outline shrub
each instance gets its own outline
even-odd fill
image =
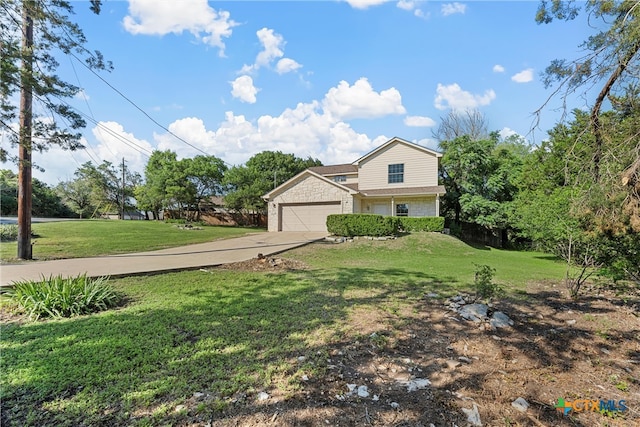
[[[415,232],[419,231],[432,232],[441,232],[444,228],[445,217],[398,217],[400,224],[401,229],[406,232]]]
[[[17,240],[18,232],[18,226],[15,224],[2,224],[0,227],[0,241],[13,241]]]
[[[501,287],[493,282],[493,277],[496,270],[487,265],[482,265],[474,264],[476,268],[475,272],[474,283],[476,294],[476,299],[481,299],[490,300],[496,296],[501,291]]]
[[[19,306],[32,319],[36,320],[42,317],[69,317],[101,311],[116,306],[121,302],[122,298],[108,283],[108,277],[102,277],[95,279],[87,278],[85,274],[76,277],[66,278],[60,276],[44,278],[40,281],[26,281],[14,282],[12,288],[7,291],[9,298]]]
[[[400,223],[397,217],[367,214],[334,214],[327,217],[327,230],[334,235],[351,237],[356,236],[386,236],[393,235],[398,233]]]

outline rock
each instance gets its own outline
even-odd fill
[[[429,379],[415,378],[417,379],[410,380],[406,382],[406,384],[408,392],[412,392],[418,390],[423,389],[429,386],[431,383]]]
[[[459,360],[461,361],[469,364],[473,362],[472,361],[470,358],[463,356],[459,356],[458,359]]]
[[[569,325],[575,325],[577,321],[574,319],[570,319],[572,320],[568,320],[565,322]]]
[[[459,314],[462,318],[476,322],[480,322],[486,319],[487,317],[488,306],[484,304],[479,304],[474,304],[466,305],[460,309]]]
[[[501,312],[497,311],[493,313],[493,314],[490,320],[490,326],[497,328],[503,328],[511,326],[515,323],[505,314]]]
[[[306,375],[302,375],[302,378],[301,376],[302,381],[308,381],[309,379],[310,378]]]
[[[270,398],[270,395],[267,393],[263,391],[258,394],[257,399],[260,401],[262,401],[266,400]]]
[[[299,356],[297,359],[298,363],[299,361],[300,363],[305,361],[306,359],[306,357],[304,356]]]
[[[350,393],[354,392],[354,391],[357,387],[357,385],[355,384],[347,384],[347,387]]]
[[[461,361],[449,359],[445,361],[447,368],[452,369],[454,369],[462,365]]]
[[[200,399],[204,397],[205,395],[204,393],[200,392],[194,392],[193,395],[194,398],[199,400]]]
[[[398,409],[400,405],[398,404],[400,403],[395,402],[391,402],[390,405],[393,409]]]
[[[530,405],[524,398],[520,397],[518,398],[512,402],[512,406],[521,412],[526,412]]]
[[[357,393],[358,397],[365,398],[369,396],[369,392],[367,386],[363,385],[357,388]]]
[[[184,405],[177,405],[175,408],[175,412],[180,412],[186,409],[186,406]]]
[[[467,420],[472,426],[476,426],[481,427],[482,425],[479,412],[478,413],[478,408],[476,404],[475,403],[471,409],[462,408],[462,410],[467,416]]]
[[[438,298],[439,296],[438,294],[434,292],[431,292],[426,295],[429,298]]]

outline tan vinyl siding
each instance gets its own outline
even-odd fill
[[[361,163],[358,175],[359,186],[359,190],[404,187],[414,187],[433,186],[437,185],[437,174],[438,160],[436,156],[430,154],[401,143],[397,143],[389,146],[387,149],[381,151],[365,161]],[[404,164],[404,181],[401,183],[388,184],[388,164]]]

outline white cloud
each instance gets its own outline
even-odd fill
[[[390,0],[344,0],[355,9],[366,9],[373,6],[377,6],[386,2]]]
[[[249,76],[245,75],[237,78],[230,83],[232,87],[231,93],[234,98],[237,98],[244,102],[252,104],[256,102],[256,95],[259,89],[256,88],[253,83],[253,79]]]
[[[497,64],[493,66],[493,72],[500,73],[501,73],[505,72],[505,68],[501,65],[499,64]]]
[[[267,66],[275,59],[280,58],[285,54],[283,50],[285,44],[284,39],[281,35],[275,34],[272,29],[263,28],[256,33],[259,40],[263,47],[263,51],[258,54],[255,62],[258,67]]]
[[[372,87],[366,78],[361,78],[351,86],[345,81],[341,81],[338,86],[330,89],[323,100],[323,107],[325,111],[340,119],[361,118],[376,118],[391,114],[404,114],[406,111],[402,104],[401,96],[398,90],[391,88],[378,93],[374,91]]]
[[[219,48],[221,56],[224,56],[225,43],[221,39],[231,36],[233,27],[239,25],[231,19],[228,11],[217,11],[209,6],[207,0],[158,1],[154,0],[129,0],[129,14],[123,20],[124,29],[132,34],[157,35],[164,35],[169,33],[180,34],[187,31],[204,43]]]
[[[505,127],[499,131],[499,135],[504,139],[514,135],[519,135],[517,134],[519,133],[514,130],[507,127]]]
[[[437,85],[436,95],[434,101],[434,106],[440,110],[444,110],[448,108],[464,110],[465,109],[471,109],[490,104],[496,97],[495,92],[491,89],[485,91],[485,93],[481,95],[473,94],[467,91],[462,90],[460,86],[456,83],[447,86],[440,84]]]
[[[282,35],[275,33],[273,29],[263,28],[255,32],[262,47],[262,51],[258,53],[254,64],[250,65],[245,64],[239,72],[239,74],[251,74],[263,67],[270,67],[275,60],[278,60],[275,67],[275,71],[279,74],[283,74],[296,71],[303,66],[291,58],[283,58],[284,54],[284,47],[286,43]]]
[[[532,81],[533,79],[533,68],[528,68],[516,74],[511,77],[511,80],[518,83],[527,83]]]
[[[404,113],[404,108],[400,103],[400,94],[393,88],[378,93],[373,90],[366,79],[360,79],[352,86],[342,81],[335,87],[328,90],[322,102],[315,100],[308,103],[300,103],[293,108],[287,108],[278,116],[264,115],[250,121],[244,115],[236,115],[230,111],[225,114],[225,118],[215,131],[206,129],[201,119],[189,118],[176,121],[169,126],[170,130],[202,150],[219,157],[231,164],[242,164],[255,154],[267,150],[274,150],[295,154],[301,157],[309,156],[320,159],[325,164],[347,163],[355,160],[387,140],[386,136],[380,135],[372,139],[365,134],[358,133],[343,119],[347,117],[353,118],[380,117],[386,115]],[[181,157],[193,156],[201,153],[168,134],[154,136],[160,149],[171,149]]]
[[[88,94],[83,90],[79,90],[74,96],[74,99],[83,100],[88,101],[90,98]]]
[[[405,10],[409,12],[413,12],[414,15],[418,17],[423,18],[426,16],[424,12],[418,7],[419,4],[420,3],[412,0],[401,0],[395,5],[399,8]]]
[[[404,125],[411,127],[432,127],[436,125],[435,121],[429,117],[423,116],[407,116],[404,120]]]
[[[283,74],[294,71],[295,71],[303,66],[290,58],[284,58],[279,60],[276,66],[276,70],[278,74]]]
[[[466,4],[458,3],[460,2],[453,2],[455,3],[451,3],[443,4],[441,8],[441,12],[444,16],[448,16],[454,14],[464,14],[466,10]]]
[[[378,92],[374,91],[366,79],[361,79],[351,85],[343,81],[328,90],[321,101],[315,100],[288,108],[276,116],[265,115],[252,119],[228,111],[218,127],[208,130],[203,120],[197,117],[186,117],[175,121],[167,127],[177,138],[169,133],[154,133],[152,145],[126,132],[119,123],[109,122],[103,123],[111,132],[94,130],[94,135],[98,142],[94,149],[98,157],[119,164],[125,156],[127,167],[142,174],[148,158],[132,147],[137,146],[149,153],[155,148],[159,150],[173,150],[180,158],[191,157],[205,153],[217,156],[229,164],[242,165],[252,156],[265,150],[280,151],[302,157],[310,156],[319,159],[325,164],[336,164],[352,162],[389,139],[384,135],[369,136],[355,131],[345,118],[370,118],[404,113],[399,92],[393,88]],[[74,153],[53,150],[46,154],[46,159],[56,159],[50,174],[46,175],[45,182],[55,183],[59,180],[73,179],[73,172],[69,166],[90,160],[87,153],[82,151]],[[410,119],[416,121],[428,119],[423,117]],[[113,135],[126,138],[127,143]],[[181,139],[190,143],[185,144]]]

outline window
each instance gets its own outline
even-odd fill
[[[389,164],[388,167],[388,183],[403,183],[404,179],[404,164]]]
[[[402,203],[396,205],[396,216],[408,216],[409,212],[409,209],[408,204]]]
[[[346,175],[338,175],[333,178],[334,182],[346,182],[347,178],[346,179]]]

